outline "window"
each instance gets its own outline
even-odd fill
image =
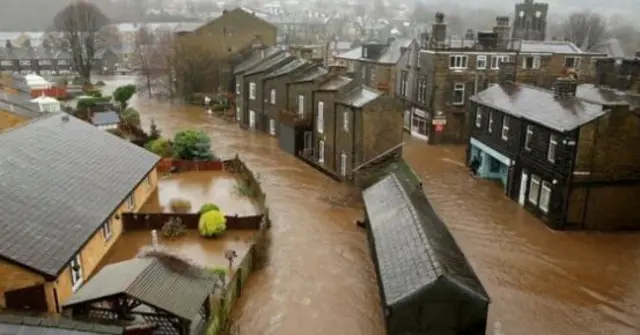
[[[361,67],[362,76],[362,80],[366,80],[366,79],[368,68],[366,65],[367,64],[362,64]]]
[[[501,138],[506,141],[508,140],[509,130],[509,120],[508,116],[503,116],[503,120],[502,129]]]
[[[480,106],[479,105],[476,109],[476,113],[475,124],[477,128],[480,128],[482,124],[482,107]]]
[[[538,199],[540,191],[540,184],[541,182],[540,177],[536,176],[537,175],[532,175],[531,177],[529,189],[529,194],[528,198],[530,203],[537,205],[538,203]]]
[[[9,60],[2,60],[0,63],[0,65],[6,66],[10,66],[13,65],[13,61]]]
[[[298,112],[299,116],[302,116],[304,113],[304,97],[303,95],[299,95],[298,98]]]
[[[456,83],[455,85],[454,83],[453,98],[453,104],[456,105],[460,105],[464,104],[465,96],[465,85],[462,83]]]
[[[241,92],[240,88],[240,84],[238,82],[236,85],[236,94],[240,94]]]
[[[347,154],[343,152],[342,151],[340,158],[340,175],[342,176],[346,176],[347,166]]]
[[[527,125],[526,129],[525,142],[524,146],[527,151],[531,150],[530,145],[531,140],[533,136],[533,126],[531,125]]]
[[[107,220],[102,226],[102,231],[105,241],[107,241],[111,238],[112,234],[111,220]]]
[[[321,134],[323,133],[324,129],[324,104],[322,101],[318,102],[317,119],[317,132]]]
[[[427,86],[426,77],[425,79],[424,77],[419,80],[418,85],[418,102],[423,103],[421,104],[426,104],[427,96]]]
[[[449,68],[452,69],[463,69],[467,68],[467,61],[468,59],[466,55],[453,55],[455,56],[450,56],[450,61]]]
[[[406,97],[408,96],[407,91],[407,79],[408,75],[407,71],[401,71],[400,78],[400,95],[404,97]]]
[[[345,132],[349,132],[349,118],[350,114],[348,111],[344,111],[343,114],[343,128]]]
[[[31,61],[29,60],[20,60],[19,63],[20,65],[24,65],[26,66],[31,65]]]
[[[487,65],[487,56],[485,55],[478,55],[477,57],[477,61],[476,68],[479,69],[486,69]]]
[[[271,104],[275,104],[276,102],[276,91],[275,89],[271,89],[270,92],[270,100]]]
[[[565,67],[568,68],[579,68],[581,59],[578,57],[565,57]]]
[[[363,52],[363,58],[367,58],[368,56],[368,50],[367,48],[363,48],[362,50]]]
[[[489,114],[488,127],[487,129],[489,134],[491,134],[493,129],[494,118],[493,111],[490,111]]]
[[[249,97],[251,100],[255,100],[256,96],[256,87],[255,83],[251,82],[249,85]]]
[[[545,213],[548,213],[549,205],[551,197],[552,188],[552,184],[550,182],[546,181],[542,181],[542,186],[540,192],[539,204],[538,205],[541,210]]]
[[[539,69],[540,67],[540,57],[538,56],[529,56],[523,58],[522,68],[525,69]]]
[[[236,118],[239,122],[241,119],[241,110],[239,106],[236,106]]]
[[[370,77],[369,82],[371,83],[375,83],[376,77],[376,73],[374,65],[369,65],[369,70]],[[377,86],[376,84],[375,86]]]
[[[549,162],[554,163],[556,158],[557,137],[558,136],[551,134],[549,138],[549,143],[547,155],[547,158]]]
[[[51,65],[51,61],[49,60],[40,60],[37,62],[41,65]]]
[[[491,69],[499,69],[500,67],[500,63],[509,61],[509,56],[507,55],[496,55],[492,57],[491,62]]]
[[[318,143],[318,162],[320,163],[324,163],[324,154],[325,146],[324,141],[320,140]]]
[[[501,162],[496,159],[492,157],[490,157],[490,172],[494,173],[498,173],[500,171],[502,164]]]
[[[71,281],[72,285],[72,290],[75,291],[82,285],[83,281],[83,273],[80,255],[78,253],[70,262]]]
[[[135,205],[134,197],[133,193],[132,195],[131,193],[127,199],[127,206],[129,209],[133,209]]]
[[[276,135],[276,124],[275,119],[271,118],[269,120],[269,133],[272,135]]]

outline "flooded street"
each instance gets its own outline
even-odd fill
[[[408,137],[404,156],[424,181],[424,188],[436,209],[451,229],[492,298],[488,334],[522,335],[527,334],[640,334],[640,234],[598,234],[552,232],[503,194],[499,185],[469,177],[463,163],[464,151],[462,147],[434,147]],[[140,112],[145,129],[153,118],[166,136],[188,127],[203,129],[211,136],[213,149],[220,157],[229,157],[237,153],[258,173],[266,191],[273,223],[273,238],[269,264],[265,269],[252,275],[233,314],[241,328],[241,334],[301,334],[372,335],[383,334],[376,281],[363,232],[357,229],[353,221],[360,218],[361,212],[357,205],[340,206],[341,194],[347,193],[346,186],[336,183],[280,149],[275,138],[259,133],[250,133],[219,119],[206,116],[201,108],[175,105],[139,100],[131,103]],[[126,83],[126,79],[119,79],[118,85]]]

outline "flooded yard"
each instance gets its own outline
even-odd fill
[[[159,245],[163,248],[181,256],[192,263],[206,268],[215,267],[227,267],[228,262],[224,257],[225,250],[235,250],[238,257],[234,263],[234,270],[247,253],[251,244],[251,240],[255,231],[247,230],[232,230],[228,231],[216,238],[205,238],[199,235],[197,231],[193,230],[188,230],[184,235],[171,240],[163,238],[160,232],[158,234]],[[133,258],[137,256],[139,252],[152,244],[152,236],[150,231],[135,231],[124,233],[112,248],[112,252],[107,257],[103,265],[119,262]]]
[[[159,180],[157,190],[151,194],[140,212],[170,212],[169,205],[172,199],[185,199],[191,203],[192,211],[198,211],[201,205],[205,203],[214,203],[227,215],[235,215],[246,216],[259,214],[259,210],[251,199],[242,195],[238,179],[233,175],[225,171],[194,171],[173,174],[163,177]]]

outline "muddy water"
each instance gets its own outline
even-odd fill
[[[447,222],[493,299],[488,334],[640,334],[640,284],[640,235],[616,235],[552,232],[501,193],[501,187],[490,182],[469,178],[463,163],[463,150],[458,147],[431,147],[407,137],[405,156],[424,181],[425,189],[442,217]],[[243,334],[361,334],[374,335],[383,333],[375,278],[363,234],[355,228],[353,222],[360,214],[355,206],[339,206],[344,187],[331,181],[291,156],[278,149],[276,140],[265,135],[247,132],[218,119],[206,117],[202,109],[134,100],[133,105],[140,110],[145,125],[152,117],[167,135],[185,127],[202,128],[211,135],[214,149],[222,156],[238,153],[260,174],[267,193],[273,217],[273,243],[270,262],[266,269],[251,276],[248,286],[234,312]]]

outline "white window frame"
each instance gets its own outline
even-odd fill
[[[454,83],[453,90],[452,94],[453,94],[452,100],[452,104],[455,105],[464,105],[465,101],[465,84],[463,83]],[[457,91],[462,91],[461,98],[462,96],[461,101],[455,101],[456,96],[456,92],[459,92]]]
[[[556,151],[558,143],[557,136],[553,134],[550,134],[549,139],[549,143],[547,153],[547,160],[552,163],[555,163],[556,157]]]
[[[304,115],[304,95],[300,94],[299,96],[298,94],[298,115],[300,116]]]
[[[20,60],[19,63],[22,66],[27,66],[31,65],[31,60]]]
[[[340,175],[344,177],[345,175],[346,177],[347,167],[347,154],[344,152],[342,152],[340,156]]]
[[[318,104],[317,117],[316,121],[317,125],[317,131],[320,135],[324,133],[324,102],[319,100]]]
[[[270,134],[275,136],[276,134],[276,126],[275,119],[271,118],[269,120],[269,132]]]
[[[530,151],[531,149],[531,147],[530,146],[534,131],[533,130],[533,125],[527,125],[526,128],[525,141],[524,146],[525,150]]]
[[[343,129],[345,132],[349,132],[350,128],[349,119],[350,114],[349,111],[344,111],[343,114]]]
[[[71,278],[72,288],[73,293],[82,285],[84,280],[83,275],[82,263],[80,254],[78,252],[74,257],[69,264]],[[73,269],[75,268],[76,264],[79,269],[77,271]]]
[[[277,89],[273,88],[271,89],[270,90],[270,102],[272,105],[276,103],[276,90]]]
[[[127,208],[129,209],[133,209],[135,207],[135,203],[134,196],[133,192],[132,192],[127,199]]]
[[[236,106],[236,120],[240,121],[241,119],[241,110],[240,106]]]
[[[0,60],[0,65],[5,66],[13,66],[13,61],[9,60],[2,60],[1,62]]]
[[[242,86],[238,83],[236,83],[236,94],[240,94],[241,93],[241,89],[239,88]]]
[[[507,141],[509,137],[509,124],[510,120],[508,116],[504,115],[506,116],[503,116],[502,129],[501,136],[502,140]]]
[[[255,129],[256,119],[256,115],[255,111],[251,110],[249,112],[249,128],[251,129]]]
[[[466,55],[451,55],[449,59],[449,68],[452,69],[466,69],[468,65],[468,56]]]
[[[318,162],[320,163],[324,163],[325,159],[325,144],[323,140],[320,140],[318,143]]]
[[[488,124],[487,132],[491,135],[494,122],[494,115],[493,111],[489,111]]]
[[[475,123],[476,128],[481,128],[482,124],[482,108],[481,106],[477,106],[476,108],[476,112]]]
[[[500,63],[503,62],[508,62],[510,58],[509,55],[493,55],[491,59],[491,69],[499,69],[500,67]]]
[[[569,59],[573,59],[573,67],[571,67],[571,68],[576,69],[580,68],[581,62],[581,57],[570,56],[566,56],[565,58],[565,62],[564,63],[565,67],[570,68],[570,67],[567,66],[567,60]]]
[[[249,97],[251,100],[255,100],[256,96],[256,84],[252,82],[249,85]]]
[[[538,200],[540,193],[541,182],[541,178],[535,175],[531,175],[530,183],[529,184],[528,201],[533,204],[536,205],[538,204]]]
[[[483,70],[487,68],[487,55],[478,55],[476,61],[476,69]]]
[[[543,211],[544,213],[548,213],[549,209],[549,204],[551,199],[552,189],[552,183],[549,182],[545,180],[543,180],[541,185],[539,198],[538,205],[539,209]]]
[[[539,69],[541,61],[540,56],[525,56],[524,58],[523,56],[522,67],[524,69]],[[532,59],[532,63],[530,68],[527,64],[528,59]]]
[[[112,235],[112,231],[111,220],[108,220],[103,223],[102,228],[103,238],[104,236],[105,241],[109,241]]]

